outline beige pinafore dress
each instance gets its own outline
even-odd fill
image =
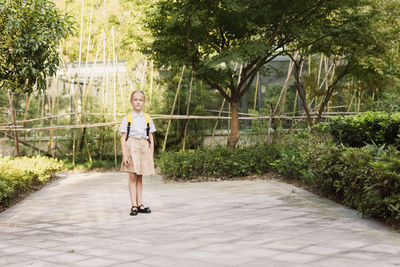
[[[151,175],[155,173],[153,156],[150,147],[150,143],[147,139],[143,138],[129,137],[126,142],[126,149],[127,155],[129,162],[128,166],[122,162],[121,171],[132,173],[139,175]]]

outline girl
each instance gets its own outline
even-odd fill
[[[120,128],[121,135],[122,161],[121,171],[129,172],[129,192],[132,206],[130,212],[131,217],[138,214],[136,213],[150,213],[151,211],[149,207],[145,207],[142,203],[142,175],[149,175],[154,173],[154,163],[153,159],[154,149],[154,139],[153,134],[156,130],[156,129],[149,115],[142,112],[142,109],[145,102],[145,95],[141,90],[136,90],[131,95],[130,101],[133,109],[127,116],[123,118]]]

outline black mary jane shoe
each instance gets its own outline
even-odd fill
[[[151,211],[149,207],[144,207],[144,205],[142,204],[138,206],[138,212],[141,213],[151,213]]]
[[[136,206],[132,206],[130,212],[130,216],[136,216],[138,213],[138,207]]]

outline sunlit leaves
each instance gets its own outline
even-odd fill
[[[59,64],[59,54],[58,47],[61,40],[71,33],[72,27],[70,19],[67,15],[62,14],[57,10],[52,2],[47,0],[15,0],[11,1],[0,1],[0,86],[15,91],[31,92],[35,85],[37,89],[44,89],[47,76],[54,74]]]

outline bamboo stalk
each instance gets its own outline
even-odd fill
[[[43,117],[45,112],[45,92],[42,93],[41,110],[41,117]],[[42,131],[40,131],[39,136],[39,153],[41,152],[40,148],[42,140]],[[43,120],[41,120],[40,125],[41,123],[41,128],[45,128],[43,126]]]
[[[353,77],[352,80],[350,84],[351,89],[353,89],[352,97],[351,98],[347,111],[348,113],[350,110],[352,105],[356,92],[356,90],[354,90],[353,83]]]
[[[114,120],[116,120],[116,86],[116,79],[115,62],[115,40],[114,27],[112,27],[112,39],[113,57],[113,69],[114,67],[113,76],[113,90],[114,96],[113,100],[114,106]]]
[[[102,30],[103,48],[103,70],[102,81],[103,79],[102,85],[101,106],[101,112],[104,113],[105,105],[106,84],[107,75],[106,58],[106,37],[104,29]],[[102,160],[105,153],[104,148],[104,134],[103,129],[101,129],[100,136],[100,145],[101,143],[100,150],[100,157]],[[103,20],[105,20],[105,8],[103,8]],[[105,116],[102,116],[102,121],[105,121]],[[104,0],[103,4],[105,7],[105,0]]]
[[[257,73],[256,85],[254,99],[254,108],[252,109],[256,110],[257,96],[258,91],[259,77],[259,70]]]
[[[360,112],[361,102],[361,100],[365,91],[360,92],[359,90],[359,96],[358,103],[357,112]]]
[[[84,103],[83,110],[81,118],[81,123],[84,123],[85,120],[87,115],[87,110],[88,102],[90,95],[90,90],[92,85],[93,77],[93,70],[96,66],[98,57],[100,50],[102,42],[101,38],[98,42],[98,46],[97,48],[94,62],[90,76],[90,79],[87,87],[86,90],[84,89]],[[82,141],[84,142],[88,155],[90,163],[92,164],[91,152],[90,151],[86,138],[84,129],[83,127],[82,134]],[[89,54],[89,44],[88,42],[87,58],[86,65],[87,65]],[[84,86],[85,89],[86,82],[86,73],[88,72],[85,72]],[[90,37],[90,27],[89,29],[89,39]]]
[[[274,112],[275,114],[274,107],[273,103],[270,103],[270,115],[268,119],[270,120],[268,120],[267,133],[267,143],[270,144],[271,142],[271,131],[273,116]]]
[[[318,71],[317,84],[317,88],[321,87],[320,86],[320,80],[322,68],[323,58],[324,60],[324,55],[322,54],[321,53],[319,67]]]
[[[223,98],[223,102],[222,103],[219,111],[218,112],[218,116],[219,118],[222,112],[223,112],[222,110],[224,106],[226,100],[227,99]],[[212,138],[214,137],[216,130],[219,121],[217,120],[214,126],[214,128],[212,134]],[[226,91],[227,94],[229,90],[229,87]],[[224,110],[224,113],[228,113],[230,112],[225,112]]]
[[[50,129],[49,132],[48,150],[48,152],[50,155],[51,153],[51,157],[54,158],[53,141],[53,129]],[[51,102],[50,96],[48,93],[47,96],[48,107],[50,115],[54,115],[52,113],[53,110],[52,106],[53,106]],[[51,117],[50,122],[50,127],[54,126],[53,125],[53,120]],[[50,150],[50,153],[49,152]]]
[[[322,83],[326,84],[325,85],[325,90],[327,91],[329,86],[328,81],[329,74],[330,70],[329,65],[329,59],[326,55],[326,57],[324,57],[324,69],[325,75],[324,80]],[[331,67],[332,69],[333,64],[332,62]],[[329,72],[328,70],[329,68]],[[325,83],[324,82],[325,81]]]
[[[332,84],[333,82],[334,77],[336,68],[335,69],[336,65],[334,61],[332,64],[332,67],[333,65],[332,72],[330,78],[329,84]],[[327,110],[329,113],[330,109],[330,105],[331,101],[332,100],[328,101],[327,106]],[[328,87],[329,89],[329,86]]]
[[[289,64],[287,76],[283,87],[281,91],[281,93],[278,99],[276,106],[278,106],[280,105],[280,109],[279,114],[282,114],[284,111],[284,107],[286,98],[287,90],[289,86],[290,78],[292,74],[294,65],[294,62],[291,60]],[[296,51],[293,58],[296,59],[298,54],[298,51]],[[281,104],[280,103],[280,101],[282,101]]]
[[[58,83],[58,78],[57,81],[55,91],[52,97],[52,104],[51,115],[53,116],[55,112],[57,98],[56,97],[58,94],[58,88],[59,84]],[[51,144],[52,156],[55,157],[56,143],[54,139],[54,134],[52,130],[52,140]],[[51,119],[51,124],[53,124],[53,119]],[[57,75],[56,78],[58,77]]]
[[[80,86],[80,76],[81,68],[82,52],[83,34],[84,30],[83,32],[84,7],[84,0],[82,0],[81,5],[82,5],[81,14],[81,22],[80,35],[79,48],[78,67],[78,72],[76,76],[78,80],[78,90]],[[75,165],[74,163],[75,151],[76,135],[74,130],[73,137],[74,135],[73,142],[73,165]],[[76,99],[74,100],[76,104],[75,109],[75,111],[77,107],[79,111],[79,105],[77,99],[78,98],[77,93],[76,95],[74,91],[74,96]],[[82,97],[81,94],[80,97]]]
[[[373,103],[374,101],[375,93],[375,89],[373,89],[372,92],[372,97],[371,95],[372,101]]]
[[[88,101],[90,94],[90,90],[92,85],[93,79],[93,68],[95,68],[97,64],[98,57],[100,50],[102,42],[102,39],[100,39],[98,43],[98,47],[97,48],[95,57],[93,65],[93,67],[91,67],[91,72],[89,82],[85,92],[85,101],[84,105],[85,105],[84,109],[86,114]],[[85,81],[84,84],[85,86]]]
[[[82,0],[81,5],[82,5],[81,14],[81,20],[80,37],[79,50],[78,67],[78,73],[80,74],[81,55],[82,47],[83,31],[83,27],[84,11],[84,0]]]
[[[189,90],[188,101],[187,105],[186,116],[189,116],[189,111],[191,99],[192,90],[193,80],[193,73],[191,78]],[[183,145],[183,149],[181,150],[185,151],[186,139],[187,129],[188,125],[188,121],[186,121],[185,125],[184,134]]]
[[[92,20],[93,12],[93,8],[91,8],[89,24],[89,31],[88,36],[87,51],[86,55],[85,68],[86,70],[84,75],[83,90],[83,94],[84,94],[83,98],[85,102],[88,96],[86,91],[87,77],[87,71],[89,59],[90,49],[91,32]],[[83,118],[81,118],[82,123],[83,122]],[[83,115],[84,117],[84,114]]]
[[[176,138],[178,141],[180,129],[180,120],[177,120],[176,122],[177,126],[176,127],[177,131],[176,132]],[[177,114],[180,115],[180,101],[181,103],[180,93],[178,93],[177,106]]]
[[[151,60],[150,65],[150,85],[149,100],[149,106],[151,107],[152,102],[153,86],[153,60]]]
[[[298,91],[296,90],[295,100],[294,101],[293,116],[297,115],[296,114],[296,110],[298,98]],[[292,129],[294,126],[295,122],[293,119],[292,124]]]
[[[90,150],[86,139],[85,137],[84,141],[85,145],[88,155],[90,163],[91,165],[92,163],[92,159]]]
[[[116,134],[116,130],[117,132],[115,125],[114,127],[114,139],[113,137],[114,141],[114,157],[115,167],[116,169],[118,165],[117,158],[117,149]]]
[[[177,99],[181,85],[184,73],[185,68],[185,64],[182,68],[181,74],[178,85],[174,100],[174,102],[171,110],[171,114],[172,116],[175,108],[175,107]],[[162,151],[165,151],[167,139],[170,127],[171,121],[170,119],[168,122],[166,134],[164,140]]]
[[[113,74],[113,87],[114,99],[113,97],[114,105],[114,111],[113,109],[114,117],[114,122],[116,119],[116,80],[115,61],[115,36],[114,27],[112,27],[112,35],[113,61],[113,65],[114,69]],[[117,159],[117,153],[116,128],[114,127],[113,135],[114,151],[114,157],[115,167],[116,169],[118,164]]]
[[[81,105],[83,104],[83,107],[80,119],[82,125],[86,119],[87,103],[89,95],[89,88],[90,90],[89,84],[87,87],[87,71],[90,53],[91,28],[92,28],[93,9],[92,7],[90,12],[89,27],[88,38],[87,47],[87,51],[86,55],[85,68],[86,70],[84,75],[83,88],[81,98],[83,102]],[[78,146],[81,150],[83,145],[84,144],[81,144],[86,142],[85,137],[86,133],[84,128],[82,128],[81,135],[81,140],[82,141],[78,142]],[[93,73],[92,71],[91,76],[92,78]]]
[[[8,91],[8,95],[10,107],[10,111],[11,117],[13,121],[14,125],[16,125],[16,109],[14,109],[13,104],[13,95],[11,91],[9,89]],[[14,137],[16,153],[16,156],[19,156],[19,145],[18,134],[15,130],[14,132]]]
[[[72,157],[72,163],[74,167],[75,165],[75,159],[76,143],[76,134],[75,129],[72,130],[73,136],[73,146],[72,148],[73,150],[72,154],[73,152]]]
[[[106,85],[105,90],[106,88],[105,95],[105,106],[107,110],[108,100],[108,95],[109,79],[109,72],[107,72],[106,81]],[[111,62],[110,64],[111,59],[110,61],[110,55],[108,55],[108,60],[107,65],[108,69],[109,69]]]
[[[329,86],[329,82],[328,81],[329,75],[335,65],[335,63],[332,63],[330,67],[329,66],[329,70],[326,65],[325,72],[325,76],[318,88],[320,90],[324,84],[326,88],[326,90],[325,88],[326,91]]]
[[[26,93],[25,96],[25,103],[24,118],[23,120],[26,120],[27,114],[29,107],[32,97],[32,94],[30,93]],[[26,139],[26,133],[24,133],[24,142]],[[26,124],[24,126],[26,129]]]
[[[120,91],[120,93],[122,100],[122,104],[124,113],[127,113],[125,97],[124,93],[122,89],[123,88],[120,77],[119,75],[120,75],[118,71],[118,60],[116,61],[117,65],[117,77],[119,78],[117,78]]]
[[[65,64],[65,63],[61,58],[61,60],[63,64],[63,68],[65,75],[66,78],[69,85],[69,88],[70,94],[73,100],[74,107],[78,106],[77,105],[77,101],[75,95],[74,84],[71,80],[71,77],[68,75],[67,70]]]
[[[146,73],[147,63],[147,58],[146,58],[144,63],[143,66],[142,75],[141,79],[142,77],[140,84],[140,90],[143,90],[145,82]]]
[[[1,155],[5,155],[5,150],[6,152],[5,148],[6,150],[6,143],[4,140],[1,151]],[[7,133],[5,131],[4,133],[4,139],[8,138],[7,137]],[[14,139],[13,135],[11,139],[14,140]]]
[[[105,97],[106,81],[107,70],[106,63],[106,52],[105,47],[106,49],[106,44],[105,33],[103,29],[103,31],[103,67],[103,73],[102,96],[102,106],[101,111],[104,112],[105,101]]]
[[[57,97],[57,95],[59,95],[60,86],[60,82],[62,82],[63,81],[59,79],[59,74],[57,74],[56,93],[54,97],[55,106],[54,104],[55,109],[54,109],[53,113],[57,114],[59,113],[60,103],[60,97]],[[55,150],[59,148],[57,146],[58,144],[58,139],[59,135],[57,133],[55,136],[55,148],[54,148]],[[63,83],[63,87],[61,90],[61,95],[63,95],[65,91],[65,83]],[[59,120],[57,119],[55,119],[55,121],[57,125],[59,124]],[[61,51],[60,49],[60,53],[61,55]]]

